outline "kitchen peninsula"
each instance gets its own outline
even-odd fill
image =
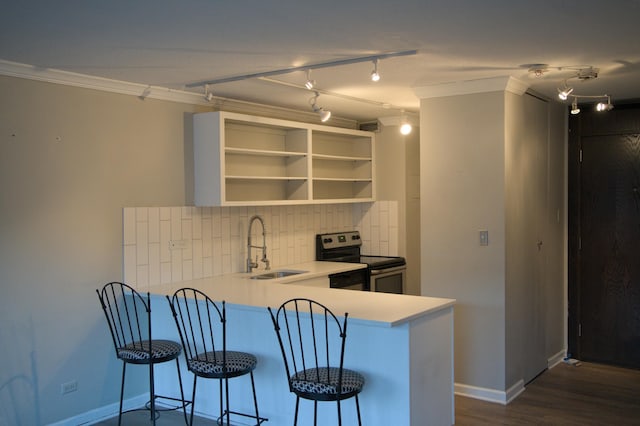
[[[255,376],[260,412],[272,425],[284,425],[292,422],[296,398],[289,391],[280,352],[267,307],[276,307],[292,297],[306,297],[324,304],[337,315],[349,314],[345,367],[355,369],[365,375],[366,383],[360,398],[363,425],[450,425],[454,423],[453,372],[453,308],[455,300],[447,299],[322,288],[322,277],[356,268],[362,265],[333,262],[307,262],[287,266],[286,270],[307,271],[296,275],[268,280],[257,280],[249,277],[266,272],[237,273],[155,286],[151,287],[155,338],[169,338],[179,340],[165,297],[181,287],[192,287],[203,291],[215,300],[225,300],[227,304],[227,345],[229,349],[247,351],[256,355],[259,361]],[[205,416],[215,417],[218,409],[217,383],[201,382],[195,410]],[[231,384],[232,410],[251,411],[248,382],[236,378]],[[157,392],[176,396],[178,387],[173,372],[157,367]],[[335,403],[320,403],[319,420],[322,424],[337,424]],[[356,418],[354,402],[349,400],[342,403],[343,419]],[[302,400],[299,414],[302,420],[312,418],[313,403]],[[191,374],[184,377],[185,391],[190,394]],[[314,285],[298,285],[306,282]]]

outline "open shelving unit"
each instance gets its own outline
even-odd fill
[[[369,132],[224,112],[194,114],[195,204],[199,206],[256,205],[353,202],[373,201],[375,197],[374,166],[374,134]]]

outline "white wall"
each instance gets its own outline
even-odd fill
[[[384,125],[380,132],[376,134],[376,157],[383,160],[378,162],[376,169],[377,187],[377,198],[385,200],[395,200],[398,204],[399,228],[398,255],[404,256],[407,262],[406,283],[407,293],[420,295],[420,283],[419,194],[419,127],[415,125],[411,134],[404,136],[400,134],[398,125]]]
[[[421,167],[422,295],[457,298],[455,310],[455,378],[457,391],[472,396],[505,402],[518,393],[537,367],[539,372],[564,352],[565,323],[561,319],[565,311],[563,264],[565,226],[564,219],[564,158],[563,109],[533,96],[502,89],[421,99]],[[478,232],[481,228],[489,232],[489,246],[480,246]],[[544,240],[544,250],[538,252],[537,239]],[[480,87],[479,82],[473,82],[474,89]]]
[[[95,91],[0,76],[0,236],[0,279],[2,290],[0,301],[0,345],[2,349],[0,385],[8,384],[14,378],[24,375],[25,379],[19,386],[9,385],[0,392],[0,412],[7,424],[16,424],[19,414],[24,424],[53,422],[116,401],[118,392],[120,364],[115,357],[95,291],[101,284],[122,277],[122,207],[129,205],[185,205],[185,138],[185,123],[198,107]],[[79,391],[62,396],[59,385],[75,379]],[[136,386],[134,372],[127,396],[139,394],[144,387],[144,380]],[[11,405],[11,395],[21,401],[23,411],[15,413]]]
[[[422,295],[455,298],[455,383],[494,389],[504,389],[505,338],[504,261],[505,252],[504,171],[504,92],[492,92],[469,95],[423,99],[421,103],[421,171],[420,186],[421,190],[422,284]],[[479,245],[478,230],[489,230],[489,245],[484,247]]]
[[[116,358],[95,290],[105,283],[123,278],[123,208],[144,212],[163,206],[185,206],[193,203],[192,114],[205,111],[204,107],[137,97],[8,77],[0,77],[0,271],[0,348],[0,424],[50,424],[117,403],[119,396],[121,364]],[[397,205],[392,202],[369,203],[355,217],[349,206],[320,207],[322,226],[334,226],[330,216],[340,211],[336,226],[353,226],[379,230],[384,219],[388,232],[397,216]],[[147,388],[144,369],[130,368],[125,398],[142,394]],[[387,232],[387,240],[366,240],[378,247],[397,251],[397,234]],[[77,380],[78,391],[62,396],[60,384]],[[294,238],[301,222],[301,215],[292,213]],[[248,208],[228,216],[239,220],[254,211]],[[307,206],[305,211],[315,218],[317,206]],[[305,232],[306,257],[313,250]],[[289,219],[289,207],[279,207],[278,216],[285,212]],[[265,114],[282,116],[283,112],[265,110]],[[140,264],[135,259],[136,281]]]

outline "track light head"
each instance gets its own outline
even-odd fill
[[[576,115],[580,113],[580,109],[578,106],[577,102],[577,98],[574,98],[572,105],[571,114]]]
[[[563,100],[567,100],[568,96],[572,93],[574,89],[573,88],[566,85],[566,82],[564,86],[562,89],[558,88],[558,95],[559,99]]]
[[[378,72],[378,59],[374,59],[373,62],[374,67],[372,72],[371,73],[371,80],[374,82],[376,82],[380,80],[380,75]]]
[[[325,110],[322,108],[320,108],[318,112],[320,117],[321,122],[325,122],[329,120],[331,116],[331,111]]]
[[[409,135],[412,131],[412,126],[410,123],[406,122],[405,122],[401,124],[400,129],[400,133],[403,135]]]
[[[304,85],[305,85],[306,89],[311,90],[315,87],[316,81],[311,79],[311,71],[309,68],[306,73],[306,81]]]
[[[315,95],[315,96],[310,99],[311,106],[313,111],[319,115],[321,122],[325,122],[328,121],[331,116],[331,111],[330,111],[318,106],[316,103],[317,98],[319,97],[319,94],[316,90]]]
[[[214,96],[212,92],[210,91],[208,83],[206,86],[205,84],[205,93],[204,98],[207,102],[211,102],[212,101]]]
[[[601,102],[599,102],[596,106],[596,110],[600,112],[607,111],[611,111],[614,107],[611,103],[610,97],[608,95],[607,98],[607,103]]]

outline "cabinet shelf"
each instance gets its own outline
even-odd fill
[[[224,179],[231,180],[262,180],[285,181],[289,181],[300,180],[304,181],[308,180],[307,177],[299,176],[300,177],[290,176],[258,176],[248,175],[240,176],[230,175],[226,175]]]
[[[323,159],[328,160],[341,161],[345,161],[349,162],[354,161],[372,161],[372,157],[363,157],[343,156],[337,155],[317,154],[313,154],[313,158],[322,160]]]
[[[194,140],[195,204],[199,206],[295,204],[374,201],[375,197],[374,166],[374,134],[370,132],[224,112],[194,114]]]
[[[313,180],[316,181],[323,181],[332,182],[330,181],[339,182],[370,182],[373,180],[371,179],[367,179],[347,178],[330,178],[314,177]]]
[[[278,151],[266,150],[262,150],[242,148],[225,148],[225,153],[228,155],[245,155],[262,156],[285,157],[306,157],[308,153],[304,152]]]

